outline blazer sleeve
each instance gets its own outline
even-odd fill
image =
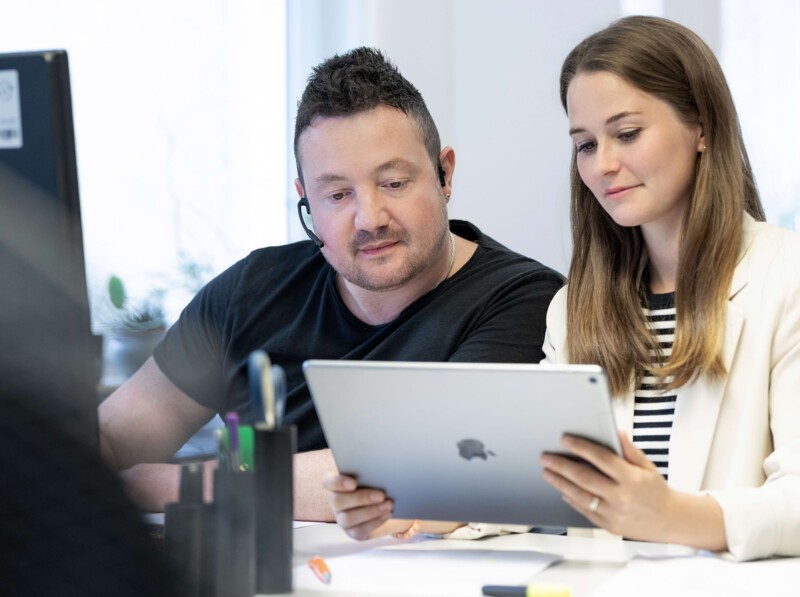
[[[762,486],[749,488],[731,488],[709,492],[722,507],[729,550],[734,559],[743,560],[762,558],[774,555],[800,556],[800,277],[796,273],[798,252],[790,251],[789,263],[784,269],[784,284],[788,283],[788,293],[785,289],[774,334],[769,379],[770,430],[773,441],[773,450],[765,460],[763,467],[766,480]],[[790,243],[794,249],[800,249],[800,243]]]
[[[566,310],[567,286],[563,286],[556,294],[550,304],[547,312],[545,336],[543,346],[544,359],[540,363],[547,364],[560,364],[566,362],[566,336],[567,314]]]

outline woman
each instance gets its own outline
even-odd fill
[[[556,295],[547,314],[546,363],[597,363],[605,367],[613,394],[624,457],[577,438],[564,437],[564,448],[597,468],[552,454],[541,455],[545,478],[581,513],[598,526],[632,539],[677,543],[729,553],[739,559],[800,554],[800,235],[766,224],[729,90],[717,59],[700,38],[682,26],[661,18],[625,17],[586,39],[569,54],[561,70],[561,95],[574,145],[571,177],[573,249],[568,285]],[[391,507],[376,490],[356,490],[354,480],[332,476],[328,481],[338,522],[357,538],[404,529],[408,522],[390,520]],[[465,536],[487,532],[470,525],[455,532]]]
[[[633,539],[678,543],[715,551],[729,551],[740,560],[800,552],[800,235],[766,224],[729,90],[719,64],[703,40],[684,27],[660,18],[629,16],[582,41],[566,58],[561,71],[561,95],[574,145],[571,182],[571,215],[574,246],[568,285],[556,295],[548,312],[545,360],[554,363],[598,363],[606,369],[613,395],[624,457],[576,438],[564,438],[564,447],[601,471],[552,454],[542,455],[546,478],[574,508],[600,527]]]

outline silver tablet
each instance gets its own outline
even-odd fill
[[[394,516],[398,518],[559,526],[594,526],[563,501],[559,493],[543,480],[539,458],[542,452],[563,452],[559,442],[564,432],[585,437],[621,453],[606,378],[600,366],[578,366],[309,360],[302,366],[326,437],[340,472],[356,477],[360,485],[384,489],[395,502]]]

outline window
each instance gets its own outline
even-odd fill
[[[800,5],[794,0],[774,0],[767,5],[740,0],[729,0],[720,4],[722,41],[721,61],[735,100],[747,148],[768,218],[771,223],[800,230],[800,152],[795,141],[800,135],[800,112],[796,109],[800,103]]]
[[[142,1],[123,5],[99,1],[39,0],[35,6],[22,0],[4,3],[0,52],[63,48],[69,53],[88,281],[96,326],[98,298],[105,297],[105,286],[111,273],[122,277],[132,297],[143,298],[157,288],[164,290],[168,319],[174,319],[191,296],[187,287],[194,281],[181,276],[181,270],[193,267],[208,276],[218,273],[256,247],[286,242],[286,30],[284,1],[243,2],[175,0],[171,2]]]

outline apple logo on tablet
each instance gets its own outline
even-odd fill
[[[483,442],[476,439],[463,439],[457,443],[460,457],[470,461],[473,458],[480,458],[487,461],[488,456],[497,456],[494,452],[485,449]]]

